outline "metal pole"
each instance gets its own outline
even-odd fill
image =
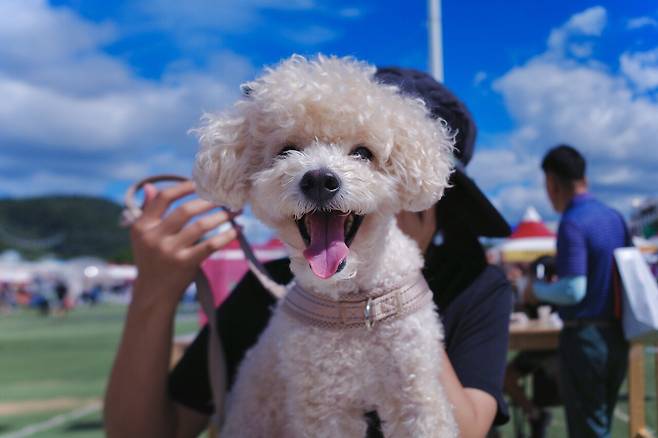
[[[441,3],[441,0],[428,0],[429,29],[428,38],[429,36],[430,67],[432,76],[439,82],[444,82],[444,76],[442,41]]]

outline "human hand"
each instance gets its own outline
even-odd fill
[[[193,182],[187,181],[159,191],[153,185],[147,184],[144,188],[145,199],[142,214],[131,227],[130,234],[134,258],[138,273],[133,292],[133,302],[151,307],[174,311],[187,286],[192,282],[202,261],[214,252],[224,246],[236,237],[236,231],[232,228],[203,241],[199,241],[206,233],[228,221],[230,217],[227,212],[221,211],[204,216],[189,225],[188,222],[196,216],[210,211],[216,206],[204,200],[198,199],[187,201],[165,216],[167,210],[173,202],[193,193],[195,189]]]
[[[530,278],[528,278],[526,284],[526,285],[523,291],[523,302],[530,305],[537,305],[539,302],[537,298],[534,293],[533,284],[533,280]]]
[[[397,216],[397,223],[400,229],[408,236],[415,240],[423,254],[425,253],[436,233],[436,214],[435,207],[433,206],[428,209],[420,212],[415,212],[401,211]]]

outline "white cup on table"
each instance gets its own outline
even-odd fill
[[[540,305],[537,310],[538,314],[538,318],[540,322],[544,323],[548,323],[550,321],[551,317],[551,307],[547,305]]]

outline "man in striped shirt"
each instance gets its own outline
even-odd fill
[[[555,304],[565,324],[560,336],[559,348],[561,389],[566,411],[570,437],[606,437],[610,435],[612,416],[619,389],[627,369],[628,346],[623,334],[619,318],[615,311],[615,300],[613,288],[613,249],[628,245],[628,233],[623,218],[618,212],[602,203],[589,194],[585,171],[586,164],[582,155],[571,146],[559,145],[548,152],[542,162],[548,196],[555,210],[562,214],[558,231],[556,265],[559,280],[554,283],[534,282],[527,292],[540,300]]]

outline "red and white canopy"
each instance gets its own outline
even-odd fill
[[[521,221],[514,230],[510,237],[500,244],[497,248],[500,252],[503,261],[511,263],[518,262],[530,262],[543,255],[554,255],[556,250],[556,240],[555,233],[544,224],[539,214],[535,208],[531,206],[526,211]]]

